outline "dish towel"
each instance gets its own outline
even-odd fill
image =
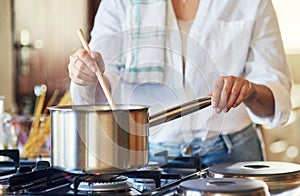
[[[129,0],[127,4],[126,15],[126,24],[124,34],[123,53],[122,55],[125,65],[123,65],[124,71],[123,80],[129,83],[143,83],[147,82],[156,83],[161,83],[164,79],[164,75],[166,59],[165,48],[167,32],[166,27],[167,18],[168,0]]]

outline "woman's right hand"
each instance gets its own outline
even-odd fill
[[[74,83],[80,85],[86,86],[88,85],[92,86],[96,86],[98,81],[95,73],[97,69],[97,65],[102,73],[104,72],[104,63],[100,53],[96,52],[94,52],[88,53],[86,50],[82,49],[78,49],[77,51],[70,56],[70,61],[68,66],[69,76]]]

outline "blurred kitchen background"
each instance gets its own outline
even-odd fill
[[[69,55],[82,45],[81,44],[76,33],[77,29],[83,28],[89,40],[89,33],[93,24],[93,19],[101,0],[0,0],[0,58],[0,113],[5,112],[14,116],[22,116],[31,115],[34,111],[36,100],[36,95],[33,90],[42,84],[47,85],[47,93],[45,99],[46,104],[55,93],[58,97],[62,97],[68,90],[70,81],[68,76],[67,67],[69,59]],[[268,160],[293,162],[300,163],[300,46],[300,25],[299,27],[300,15],[299,11],[300,5],[300,0],[272,0],[277,13],[280,25],[288,61],[294,78],[294,83],[292,91],[292,98],[293,110],[289,122],[280,128],[272,129],[263,126],[263,138],[265,145],[266,159]]]

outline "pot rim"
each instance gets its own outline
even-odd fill
[[[68,112],[75,111],[89,112],[104,111],[122,111],[127,110],[125,111],[132,110],[148,110],[149,108],[149,106],[143,105],[134,105],[128,104],[130,105],[122,104],[117,104],[117,108],[113,110],[109,104],[97,104],[95,105],[73,105],[55,106],[46,107],[51,111],[70,111]]]

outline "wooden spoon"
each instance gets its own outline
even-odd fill
[[[101,86],[108,101],[112,109],[116,109],[117,107],[112,98],[111,94],[104,78],[98,66],[96,66],[96,73],[95,71],[98,80]],[[82,44],[84,48],[87,52],[91,53],[91,51],[85,36],[83,30],[81,29],[80,28],[77,32]]]

